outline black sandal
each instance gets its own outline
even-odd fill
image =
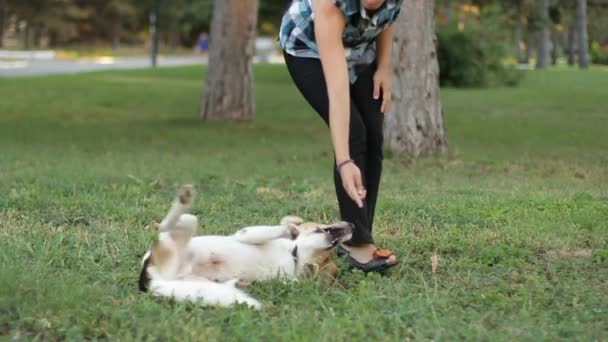
[[[362,263],[351,257],[348,251],[342,246],[338,246],[337,252],[339,256],[344,256],[348,257],[348,269],[353,270],[357,269],[362,271],[366,273],[371,272],[381,272],[398,264],[398,260],[392,263],[390,263],[387,261],[389,257],[396,256],[392,250],[385,248],[380,248],[375,250],[372,256],[372,259],[366,263]]]

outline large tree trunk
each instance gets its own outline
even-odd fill
[[[253,71],[252,64],[254,55],[258,5],[258,0],[215,0],[211,28],[209,56],[209,64],[205,92],[201,102],[201,115],[203,119],[214,120],[248,121],[253,119],[254,113],[253,82]]]
[[[579,64],[580,68],[585,69],[589,68],[589,58],[588,53],[589,49],[588,36],[587,13],[587,7],[586,0],[577,0],[577,24],[578,42]]]
[[[576,62],[575,46],[576,34],[576,25],[572,24],[568,30],[567,37],[567,41],[568,63],[570,66],[574,66]]]
[[[398,153],[402,153],[417,157],[447,150],[447,140],[444,125],[444,118],[440,99],[439,78],[439,69],[436,51],[436,41],[434,15],[434,1],[424,0],[408,0],[403,3],[401,12],[403,17],[399,19],[394,37],[393,66],[394,79],[393,86],[393,107],[386,117],[385,128],[385,139],[388,147]]]
[[[548,19],[549,1],[547,0],[538,0],[539,21],[540,20],[541,27],[538,33],[538,41],[537,60],[536,67],[540,69],[544,68],[548,66],[548,54],[549,50],[548,48],[550,36],[549,33],[549,17]]]

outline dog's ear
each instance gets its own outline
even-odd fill
[[[292,224],[297,226],[298,225],[302,224],[304,221],[303,219],[297,216],[286,216],[282,218],[280,222],[281,225],[288,225]]]

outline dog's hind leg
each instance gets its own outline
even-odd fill
[[[237,280],[230,281],[223,283],[217,283],[202,279],[198,280],[178,280],[166,281],[164,280],[152,281],[150,287],[152,293],[158,296],[172,298],[179,301],[186,301],[198,304],[216,306],[228,307],[237,304],[244,304],[256,310],[260,309],[262,306],[258,301],[236,287]]]
[[[276,225],[274,226],[252,226],[243,228],[233,234],[233,238],[241,243],[252,244],[263,244],[272,240],[280,238],[290,238],[297,234],[297,231],[293,225]]]

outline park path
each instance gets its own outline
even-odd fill
[[[117,58],[109,57],[91,58],[75,60],[70,60],[52,59],[48,60],[34,59],[8,59],[4,60],[0,59],[0,77],[31,76],[38,75],[65,74],[86,72],[103,70],[124,69],[134,69],[150,67],[150,61],[149,57],[133,57]],[[207,56],[201,55],[194,55],[192,56],[159,56],[158,61],[158,66],[171,66],[202,65],[207,63]]]

